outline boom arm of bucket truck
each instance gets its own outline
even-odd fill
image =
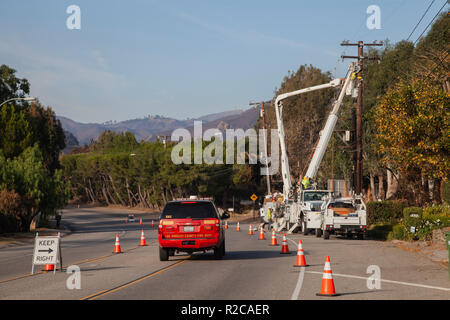
[[[313,178],[316,174],[333,131],[337,120],[337,115],[344,96],[352,79],[352,74],[356,64],[351,64],[347,73],[346,78],[342,79],[335,79],[326,84],[319,85],[301,89],[294,91],[282,94],[276,97],[275,102],[275,109],[281,152],[281,167],[283,183],[283,196],[285,205],[288,205],[288,200],[291,194],[292,188],[292,184],[286,147],[283,121],[282,120],[282,101],[290,97],[318,90],[340,86],[343,80],[345,81],[338,98],[334,104],[331,112],[319,141],[318,147],[309,166],[308,172],[313,175],[307,177]],[[277,223],[279,225],[278,229],[280,230],[284,227],[283,224],[289,221],[291,217],[287,217],[283,216],[281,221]],[[296,215],[296,210],[284,210],[289,213]],[[318,152],[319,146],[320,148],[320,152]]]
[[[310,179],[314,179],[316,175],[324,155],[333,132],[338,118],[337,114],[342,104],[343,99],[352,80],[354,65],[352,64],[349,68],[342,88],[338,98],[335,102],[329,116],[327,120],[324,128],[321,133],[318,143],[308,168],[305,176]]]

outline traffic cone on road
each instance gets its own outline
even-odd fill
[[[140,223],[138,224],[143,225],[142,218],[140,218]]]
[[[289,249],[287,243],[286,234],[283,234],[283,239],[282,243],[281,254],[290,254]]]
[[[260,227],[260,231],[258,240],[265,240],[265,237],[264,232],[262,227]]]
[[[253,231],[252,226],[250,223],[248,234],[251,235],[253,235]]]
[[[236,231],[241,231],[240,228],[240,226],[239,221],[237,224]]]
[[[55,265],[53,264],[46,264],[44,268],[44,271],[54,271],[54,269]]]
[[[337,296],[337,295],[335,291],[334,282],[332,278],[332,272],[330,264],[330,259],[327,255],[326,259],[323,273],[322,284],[320,293],[315,294],[318,296]]]
[[[119,240],[119,236],[117,233],[116,237],[115,244],[114,252],[112,253],[121,253],[120,241]]]
[[[306,262],[302,246],[302,242],[303,241],[299,240],[297,254],[297,261],[295,267],[304,267],[308,266],[306,263]]]
[[[272,236],[270,245],[272,246],[276,246],[278,245],[277,242],[275,231],[276,230],[272,229]]]
[[[154,227],[154,221],[152,219],[152,227]]]
[[[227,229],[228,229],[228,225],[226,220],[224,228]]]
[[[146,242],[144,234],[144,230],[142,229],[141,235],[140,242],[139,246],[146,246]]]

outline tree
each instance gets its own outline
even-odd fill
[[[40,214],[44,217],[55,214],[57,209],[62,208],[66,202],[69,196],[69,190],[63,179],[61,170],[56,170],[52,173],[45,169],[43,164],[44,159],[39,149],[37,143],[32,147],[28,147],[24,152],[14,159],[8,159],[0,152],[0,189],[3,193],[3,203],[1,203],[1,208],[10,214],[14,214],[18,220],[21,231],[28,231],[33,218]]]
[[[450,94],[445,92],[442,87],[429,80],[417,79],[411,82],[400,82],[386,93],[376,111],[377,118],[376,122],[378,131],[379,146],[384,162],[394,164],[412,182],[421,180],[416,177],[423,175],[428,178],[447,181],[450,170],[450,159],[449,155],[450,143],[450,112],[448,107],[450,103]],[[410,190],[415,201],[419,203],[425,199],[422,193],[417,193],[417,189],[413,186]]]
[[[24,97],[29,94],[30,90],[30,85],[27,79],[21,79],[16,77],[16,70],[13,69],[4,64],[0,66],[0,103],[1,103],[12,98]]]

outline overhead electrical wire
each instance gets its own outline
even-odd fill
[[[409,40],[412,35],[423,19],[433,4],[436,0],[433,0],[428,7],[418,22],[415,26],[413,30],[411,32],[406,40],[407,41]]]

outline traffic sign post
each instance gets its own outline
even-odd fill
[[[249,198],[253,201],[253,210],[252,208],[253,214],[253,220],[255,217],[255,202],[258,198],[258,196],[254,194],[251,194],[253,195]]]
[[[39,236],[37,232],[36,234],[34,250],[32,265],[32,274],[34,274],[34,265],[44,265],[51,264],[55,265],[54,272],[55,275],[56,270],[56,266],[59,259],[60,265],[60,269],[62,273],[62,259],[60,243],[60,233],[56,236]]]

